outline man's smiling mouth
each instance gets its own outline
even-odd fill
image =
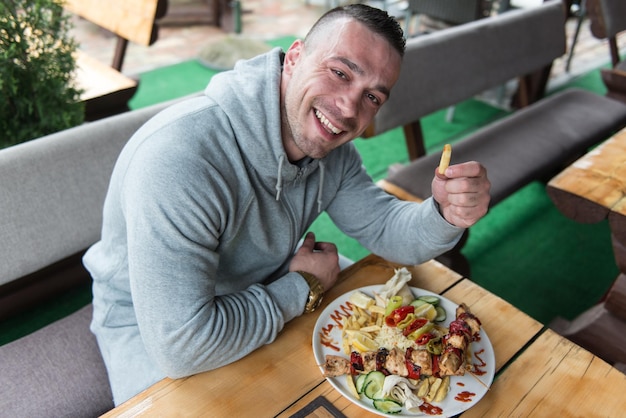
[[[337,128],[333,125],[328,120],[320,111],[316,109],[315,114],[319,121],[334,134],[337,135],[343,132],[343,131]]]

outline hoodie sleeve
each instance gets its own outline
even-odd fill
[[[354,146],[343,148],[343,171],[337,193],[327,208],[328,214],[341,230],[358,241],[369,250],[391,261],[406,264],[419,264],[437,256],[454,247],[461,237],[464,230],[449,223],[441,216],[433,199],[429,198],[420,203],[402,201],[388,194],[375,185],[363,167],[361,159]]]
[[[287,274],[269,285],[253,284],[233,293],[217,296],[217,270],[219,263],[219,237],[229,216],[228,202],[234,199],[229,187],[217,171],[206,175],[207,166],[201,166],[198,157],[178,158],[176,149],[169,149],[165,157],[164,149],[153,145],[144,150],[129,167],[124,183],[121,201],[127,224],[128,257],[130,284],[138,325],[147,351],[164,373],[173,378],[178,378],[219,367],[239,359],[262,345],[272,342],[287,321],[302,313],[308,291],[307,283],[296,273]]]

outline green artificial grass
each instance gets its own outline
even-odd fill
[[[220,72],[202,65],[199,60],[190,60],[181,63],[149,71],[140,75],[140,80],[138,91],[128,104],[131,109],[136,109],[178,98],[201,91],[205,88],[212,76]],[[268,41],[269,45],[287,49],[296,38],[291,36],[287,36]]]
[[[501,297],[544,324],[548,324],[556,316],[572,319],[597,302],[618,274],[612,251],[610,232],[607,221],[592,225],[580,224],[566,218],[554,207],[547,195],[543,184],[532,183],[498,204],[487,215],[471,228],[468,241],[463,250],[470,263],[473,281]],[[141,74],[140,88],[129,105],[134,109],[177,98],[202,90],[216,72],[193,60]],[[453,143],[482,126],[504,116],[507,112],[473,99],[456,105],[452,122],[445,121],[446,110],[435,112],[422,120],[427,152],[437,152],[447,142]],[[90,288],[86,286],[75,290],[33,311],[0,323],[0,345],[22,336],[78,309],[90,301],[91,295]],[[375,181],[385,177],[389,166],[396,163],[408,163],[408,158],[402,129],[398,128],[371,139],[356,139],[355,143],[361,154],[367,171]],[[341,253],[355,260],[368,255],[368,251],[337,229],[325,213],[310,228],[316,233],[317,239],[336,243]],[[595,70],[574,80],[560,89],[573,86],[604,94],[606,90],[600,78],[599,71]],[[286,49],[296,38],[284,37],[269,43]]]

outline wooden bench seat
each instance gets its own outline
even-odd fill
[[[93,0],[67,0],[63,6],[66,10],[83,18],[114,34],[117,39],[115,54],[110,65],[101,62],[79,50],[76,55],[77,67],[76,76],[77,87],[84,91],[80,98],[85,104],[85,120],[90,121],[109,116],[129,110],[128,103],[135,93],[138,87],[139,81],[122,73],[122,68],[128,43],[132,42],[146,46],[152,45],[157,40],[158,32],[157,20],[166,14],[167,8],[167,0],[139,0],[130,2],[123,0],[114,0],[104,3]]]
[[[528,99],[533,93],[527,82],[533,73],[545,72],[554,59],[565,54],[565,11],[561,0],[552,0],[534,8],[508,11],[502,14],[408,40],[406,53],[400,77],[389,100],[376,116],[372,129],[375,134],[403,125],[409,150],[424,150],[420,118],[468,99],[484,91],[520,77],[518,100],[524,107],[453,144],[452,162],[476,160],[485,165],[492,185],[492,207],[534,180],[546,180],[594,146],[626,125],[626,105],[618,101],[580,89],[566,90],[532,103]],[[416,158],[407,165],[395,170],[379,184],[390,193],[424,199],[431,195],[431,181],[440,157],[437,153]],[[463,274],[469,275],[469,266],[460,253],[462,243],[441,261]]]

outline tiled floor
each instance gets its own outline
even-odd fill
[[[203,46],[228,35],[218,27],[206,23],[185,25],[164,25],[160,28],[159,39],[150,48],[133,44],[129,45],[123,69],[126,74],[135,75],[156,68],[195,58]],[[309,28],[326,9],[326,3],[337,3],[337,1],[317,0],[244,0],[242,2],[244,12],[242,16],[242,36],[251,37],[258,39],[271,39],[286,35],[304,36]],[[609,61],[608,43],[591,37],[587,19],[581,29],[569,73],[565,72],[565,66],[567,55],[555,61],[550,86],[556,86]],[[115,40],[106,32],[76,17],[74,33],[82,49],[104,62],[111,62]],[[566,26],[568,34],[568,43],[572,39],[576,23],[576,19],[569,19]],[[203,0],[170,0],[170,5],[183,1],[193,1],[202,3]]]

